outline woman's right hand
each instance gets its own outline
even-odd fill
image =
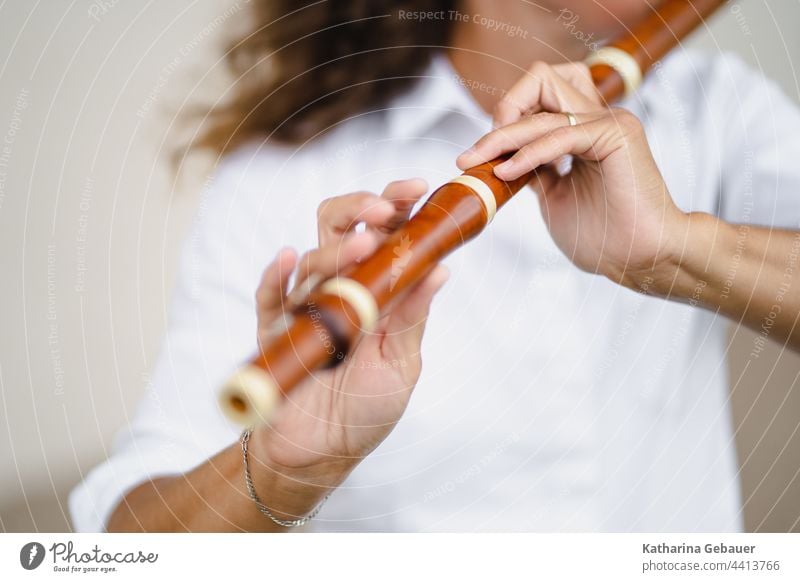
[[[447,269],[440,264],[421,282],[403,297],[382,317],[374,331],[362,337],[339,367],[315,372],[293,390],[281,405],[272,424],[258,427],[252,437],[252,454],[271,469],[323,487],[335,487],[358,462],[368,454],[387,436],[404,412],[421,370],[420,346],[431,301],[448,277]],[[326,279],[372,253],[385,237],[406,222],[412,208],[428,187],[423,180],[413,179],[390,183],[381,196],[362,192],[331,198],[321,203],[318,213],[319,247],[299,258],[292,249],[282,249],[264,272],[257,294],[259,340],[266,343],[274,322],[280,318],[283,310],[302,300],[308,281]],[[298,282],[292,292],[288,290],[289,277],[296,272]],[[367,225],[366,231],[357,233],[354,229],[360,221]]]

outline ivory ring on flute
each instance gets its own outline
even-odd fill
[[[373,330],[380,316],[378,304],[370,291],[362,284],[352,279],[344,277],[335,277],[322,284],[320,291],[327,294],[336,296],[347,303],[356,312],[361,329],[365,332]]]
[[[641,84],[643,76],[640,66],[633,56],[621,49],[611,46],[602,47],[588,56],[584,62],[587,66],[591,66],[601,64],[609,66],[619,74],[623,81],[625,89],[625,95],[629,96],[635,92]]]
[[[221,408],[227,417],[232,421],[242,426],[254,426],[260,423],[269,422],[280,401],[280,392],[272,378],[266,371],[250,363],[236,371],[223,386],[219,396]]]
[[[480,198],[485,208],[487,215],[487,224],[493,220],[497,210],[497,206],[495,196],[490,187],[481,180],[473,176],[467,175],[461,175],[449,181],[452,183],[458,183],[468,187]]]

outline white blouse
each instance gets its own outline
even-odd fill
[[[738,531],[743,525],[726,371],[726,320],[713,312],[638,294],[577,269],[556,249],[545,228],[534,193],[524,190],[501,211],[484,234],[446,259],[453,275],[433,306],[423,347],[424,370],[405,416],[387,440],[335,491],[312,526],[328,531]],[[144,480],[191,469],[239,438],[239,428],[228,423],[217,407],[216,393],[223,379],[255,351],[254,293],[261,271],[281,245],[305,250],[316,245],[315,210],[324,197],[360,190],[379,192],[391,180],[420,176],[436,187],[456,175],[455,157],[491,127],[444,55],[438,56],[413,89],[386,108],[357,115],[323,137],[296,148],[267,143],[248,146],[225,158],[204,197],[183,251],[168,329],[150,384],[131,423],[117,434],[111,455],[71,492],[70,507],[76,531],[101,531],[122,495]],[[731,222],[800,229],[800,112],[774,85],[732,57],[675,52],[654,70],[636,96],[621,104],[639,115],[673,198],[682,209],[712,212]]]

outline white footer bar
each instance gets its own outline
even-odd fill
[[[368,580],[372,581],[459,580],[705,580],[734,581],[739,580],[800,581],[800,534],[379,534],[30,534],[0,534],[0,580],[48,579],[143,580],[152,579],[247,581],[252,580]]]

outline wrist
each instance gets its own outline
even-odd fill
[[[663,243],[658,254],[651,262],[647,268],[632,270],[625,275],[625,286],[643,293],[678,300],[696,298],[698,284],[705,286],[710,256],[719,229],[724,223],[714,216],[703,212],[678,212],[663,234]]]
[[[285,520],[298,519],[311,513],[325,498],[334,489],[345,479],[354,466],[346,460],[321,457],[315,460],[306,454],[302,463],[296,463],[284,455],[285,446],[280,443],[281,437],[268,426],[264,425],[253,430],[248,449],[249,466],[254,487],[262,501],[277,518]]]

